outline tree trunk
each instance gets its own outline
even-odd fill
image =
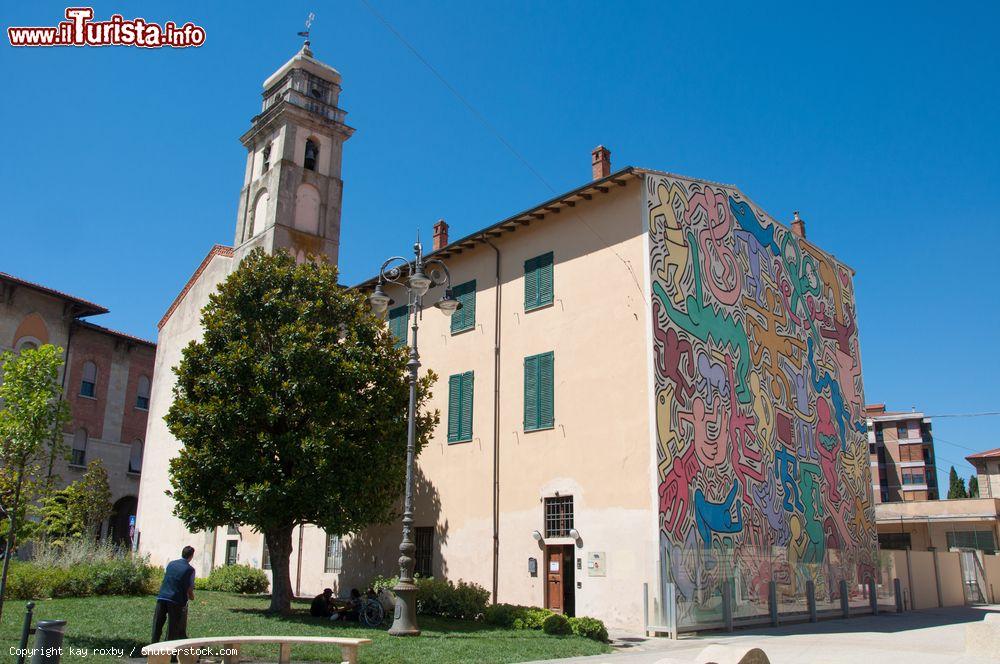
[[[2,617],[3,606],[5,597],[10,558],[14,551],[16,544],[16,534],[15,530],[17,510],[19,509],[19,503],[23,479],[24,465],[22,464],[19,468],[13,505],[8,513],[9,521],[9,526],[5,544],[4,558],[0,575],[0,617]]]
[[[271,602],[268,611],[274,613],[287,614],[290,610],[293,593],[290,575],[290,557],[292,549],[292,539],[293,525],[289,525],[271,529],[265,531],[265,539],[268,549],[272,575]]]

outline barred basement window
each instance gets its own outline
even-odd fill
[[[568,537],[574,526],[573,496],[558,496],[544,498],[545,528],[545,537]]]
[[[340,538],[337,534],[327,533],[324,573],[340,573],[342,570],[342,558],[343,554],[342,543]]]
[[[434,527],[418,527],[414,529],[415,531],[415,560],[414,571],[415,575],[425,578],[433,576],[432,566],[433,558],[433,547]]]

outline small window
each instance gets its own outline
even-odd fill
[[[225,565],[235,565],[238,561],[238,540],[227,540],[226,547]]]
[[[451,333],[454,334],[475,328],[476,304],[476,281],[473,280],[459,285],[452,289],[453,295],[461,305],[459,309],[452,314],[451,319]]]
[[[415,575],[424,578],[429,578],[433,576],[433,551],[434,527],[417,527],[415,530],[415,540],[414,571]]]
[[[262,174],[268,171],[270,167],[271,145],[267,145],[264,149],[262,153],[263,160],[262,167]]]
[[[150,401],[150,389],[151,385],[148,377],[143,375],[139,377],[138,381],[136,401],[136,408],[143,410],[148,410]]]
[[[574,527],[573,496],[557,496],[544,498],[545,522],[545,537],[570,537],[570,532]]]
[[[271,570],[271,563],[270,558],[269,551],[266,540],[265,540],[262,551],[261,566],[263,570]]]
[[[340,573],[342,570],[342,559],[343,553],[342,542],[339,536],[328,532],[326,542],[324,573]]]
[[[908,426],[906,422],[898,422],[897,425],[897,439],[905,439],[909,437],[908,430]]]
[[[552,428],[554,424],[554,355],[552,351],[538,355],[527,357],[524,362],[524,431],[530,431]]]
[[[389,325],[390,331],[396,340],[396,346],[401,347],[406,345],[407,341],[408,305],[405,305],[395,308],[389,311]]]
[[[131,445],[129,464],[129,472],[136,473],[141,473],[143,453],[143,441],[139,440],[135,440]]]
[[[553,252],[548,253],[525,261],[525,310],[527,311],[549,305],[553,302]]]
[[[80,395],[89,398],[95,398],[96,392],[97,368],[95,363],[91,361],[86,361],[83,366],[83,372],[80,389]]]
[[[474,372],[469,371],[461,374],[452,375],[449,380],[448,440],[449,443],[464,442],[472,439],[472,418],[473,406]]]
[[[304,160],[304,168],[312,171],[316,171],[317,167],[319,152],[319,145],[311,139],[306,140]]]
[[[80,428],[75,433],[72,446],[70,464],[77,466],[85,466],[86,462],[86,453],[88,442],[88,431],[84,428]]]
[[[227,527],[227,535],[239,535],[239,530],[238,525],[234,524],[229,524]]]
[[[880,444],[884,443],[884,436],[883,427],[882,423],[875,423],[875,436],[876,442]]]

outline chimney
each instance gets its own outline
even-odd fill
[[[434,251],[439,250],[448,244],[448,224],[443,219],[439,219],[433,228],[433,247]]]
[[[806,238],[805,222],[799,217],[799,211],[795,210],[794,213],[794,217],[791,223],[791,230],[793,234],[803,239]]]
[[[592,169],[593,179],[596,180],[609,176],[611,173],[611,154],[609,150],[602,145],[598,145],[592,152]]]

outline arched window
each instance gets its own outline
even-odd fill
[[[262,155],[263,159],[262,168],[262,174],[267,172],[270,167],[271,146],[269,143],[263,150]]]
[[[143,448],[143,442],[140,440],[136,440],[131,444],[129,464],[129,472],[136,473],[140,473],[142,468]]]
[[[311,139],[308,139],[305,145],[304,168],[308,170],[316,171],[317,167],[319,152],[319,145]]]
[[[86,466],[86,452],[88,441],[88,433],[85,428],[81,428],[76,431],[73,440],[70,463],[76,466]]]
[[[21,338],[16,345],[16,351],[19,352],[26,350],[37,350],[39,346],[33,338]]]
[[[136,408],[143,410],[148,410],[150,401],[150,381],[148,377],[144,375],[141,375],[138,380],[136,403]]]
[[[86,397],[95,398],[96,392],[97,368],[95,363],[91,361],[86,361],[83,366],[83,372],[80,389],[80,395]]]
[[[249,229],[247,233],[247,238],[252,237],[262,232],[266,225],[266,218],[269,199],[269,195],[267,191],[263,191],[258,196],[255,203],[253,215],[249,222]]]

